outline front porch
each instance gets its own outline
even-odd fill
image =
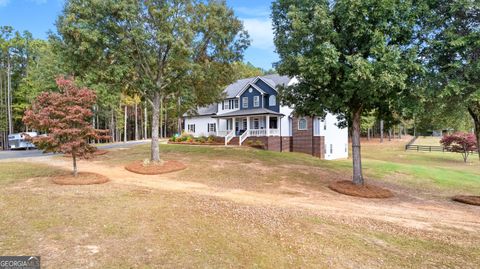
[[[225,138],[225,145],[227,145],[233,138],[238,137],[238,144],[241,145],[249,137],[258,137],[281,136],[281,114],[275,113],[276,114],[237,116],[228,117],[217,115],[217,127],[216,135]]]

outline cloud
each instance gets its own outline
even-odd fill
[[[274,35],[273,34],[272,23],[270,19],[248,18],[243,19],[244,25],[249,34],[252,41],[251,46],[259,49],[270,50],[274,49],[273,39]]]
[[[3,7],[8,5],[10,1],[11,0],[0,0],[0,7]]]

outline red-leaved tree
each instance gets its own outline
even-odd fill
[[[93,115],[91,108],[96,103],[96,95],[92,90],[75,86],[73,81],[65,78],[57,78],[56,83],[61,92],[44,92],[40,94],[25,113],[23,119],[24,123],[31,128],[41,132],[45,132],[46,135],[31,138],[32,142],[40,149],[49,152],[71,154],[73,162],[73,175],[77,177],[77,158],[86,158],[96,150],[95,146],[90,145],[88,141],[98,138],[97,132],[92,126],[90,121]]]
[[[441,139],[440,143],[449,151],[461,153],[465,163],[469,155],[477,150],[477,144],[475,135],[471,133],[458,132],[451,135],[446,135]]]

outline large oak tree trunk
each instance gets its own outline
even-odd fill
[[[152,135],[151,144],[151,161],[156,162],[160,162],[159,141],[159,126],[160,102],[161,98],[159,93],[155,91],[153,100],[152,117],[152,126],[151,137]]]
[[[471,116],[473,120],[474,124],[474,130],[477,143],[477,149],[479,160],[480,158],[480,102],[473,102],[468,108],[469,113]]]
[[[353,183],[359,185],[363,185],[364,181],[362,171],[361,156],[360,137],[361,111],[361,107],[353,111],[352,124],[352,149],[353,171]]]

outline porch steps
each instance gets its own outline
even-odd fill
[[[238,146],[239,144],[239,137],[234,137],[229,141],[228,145],[233,145]]]

